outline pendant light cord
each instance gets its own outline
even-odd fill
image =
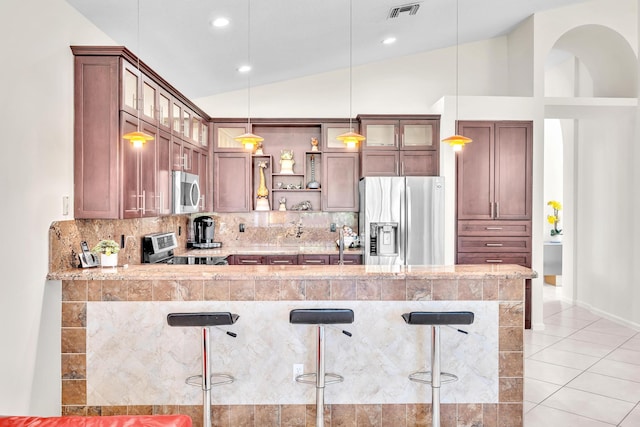
[[[248,126],[247,133],[251,132],[251,68],[252,68],[251,61],[251,0],[248,0],[247,21],[248,26],[247,37],[247,61],[250,68],[247,74],[247,83],[248,87],[247,92],[247,98],[248,120]]]
[[[138,52],[136,52],[137,60],[138,78],[141,78],[140,71],[140,0],[137,0],[137,48]],[[136,101],[136,108],[138,113],[137,124],[137,131],[140,132],[140,117],[142,113],[141,106],[140,107],[141,94],[138,94]]]
[[[456,107],[455,115],[456,121],[456,127],[457,127],[458,115],[458,107],[459,101],[458,103],[459,80],[459,0],[456,0],[456,48],[455,71],[455,79]],[[455,132],[457,133],[457,128]]]
[[[352,119],[352,41],[353,37],[352,22],[352,0],[350,0],[349,3],[349,128],[351,132],[353,132]]]

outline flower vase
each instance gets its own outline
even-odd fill
[[[553,242],[562,242],[562,235],[560,234],[553,234],[555,235],[551,235],[550,241]]]
[[[118,257],[117,253],[115,254],[109,254],[111,255],[101,254],[100,257],[100,261],[101,267],[110,267],[114,268],[117,267],[118,263]]]

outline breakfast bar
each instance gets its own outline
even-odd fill
[[[525,281],[537,275],[530,269],[514,265],[396,266],[266,266],[131,265],[126,268],[62,269],[50,272],[48,279],[62,281],[62,413],[67,415],[187,413],[198,426],[202,419],[202,389],[185,384],[186,377],[200,374],[199,328],[171,328],[166,321],[169,312],[230,312],[240,315],[233,325],[210,328],[212,372],[233,375],[235,382],[212,388],[212,419],[214,426],[258,425],[262,426],[309,425],[315,418],[314,387],[294,382],[295,365],[303,365],[304,372],[314,372],[313,336],[310,326],[289,323],[289,311],[296,309],[323,308],[351,309],[354,314],[353,324],[339,326],[353,335],[349,338],[333,328],[327,328],[327,370],[345,377],[342,383],[328,385],[325,391],[325,422],[332,426],[354,425],[410,426],[429,425],[431,417],[431,386],[408,380],[411,373],[427,370],[430,362],[429,326],[407,326],[401,314],[418,311],[470,311],[476,320],[459,334],[454,328],[443,328],[441,338],[442,371],[454,373],[459,380],[441,386],[441,425],[523,426],[523,334]]]

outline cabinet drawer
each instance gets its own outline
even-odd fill
[[[243,255],[236,254],[234,257],[234,265],[260,265],[265,263],[265,257],[261,255]]]
[[[515,264],[531,268],[531,253],[473,253],[458,253],[457,259],[457,264]]]
[[[298,265],[298,255],[268,255],[266,264],[271,265]]]
[[[361,265],[362,263],[362,257],[361,255],[351,254],[345,254],[344,253],[343,258],[344,265]],[[333,265],[337,265],[339,262],[339,255],[330,255],[330,264]]]
[[[531,236],[531,221],[522,221],[516,220],[512,221],[496,220],[489,220],[485,221],[481,220],[476,221],[472,220],[460,220],[458,223],[458,236]]]
[[[504,252],[531,252],[531,237],[505,237],[501,236],[495,237],[470,237],[464,236],[462,237],[458,237],[458,252],[495,252],[499,253]]]
[[[329,265],[329,255],[317,254],[308,254],[306,255],[298,255],[298,264],[311,265]]]

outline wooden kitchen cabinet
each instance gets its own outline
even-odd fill
[[[458,125],[458,133],[472,139],[457,156],[457,235],[456,248],[458,264],[516,264],[531,268],[531,243],[532,239],[531,222],[532,188],[532,121],[460,121]],[[525,328],[531,328],[531,307],[530,280],[528,280],[528,290],[525,294]]]
[[[251,209],[251,157],[249,152],[222,152],[220,153],[214,153],[214,174],[213,209],[217,212],[249,212]]]
[[[362,265],[362,255],[356,254],[343,254],[343,261],[344,265]],[[339,255],[333,253],[330,257],[330,264],[335,265],[339,264]]]
[[[359,116],[362,133],[366,138],[362,145],[361,162],[361,176],[437,176],[439,172],[439,116],[366,116]]]
[[[359,153],[339,153],[329,152],[323,154],[322,206],[322,211],[348,211],[357,212],[359,208],[359,194],[358,190],[359,164]]]
[[[330,262],[330,255],[316,254],[299,254],[298,257],[298,264],[303,265],[328,265]]]
[[[174,157],[187,158],[181,150],[175,149],[183,143],[175,133],[173,107],[184,108],[191,114],[210,120],[205,114],[152,70],[142,63],[137,68],[137,58],[122,46],[71,46],[74,60],[74,217],[88,219],[116,219],[171,214],[171,171],[176,163]],[[130,143],[122,138],[123,134],[137,129],[140,121],[139,129],[155,137],[139,149],[134,149]],[[199,175],[209,174],[208,149],[201,149],[198,161]],[[183,120],[180,112],[176,117]]]
[[[532,208],[532,122],[471,122],[463,121],[458,124],[459,133],[472,139],[457,156],[457,188],[458,220],[530,220]]]

